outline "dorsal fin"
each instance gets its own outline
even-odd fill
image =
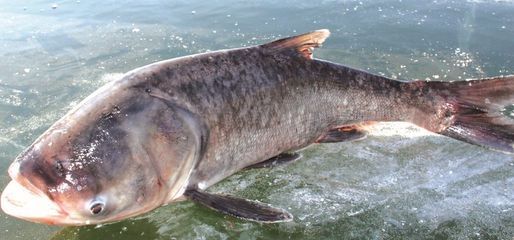
[[[295,36],[281,39],[262,45],[262,47],[270,49],[277,51],[281,51],[285,49],[294,49],[303,56],[309,59],[312,59],[312,49],[320,46],[330,34],[329,29],[321,29],[315,31]]]

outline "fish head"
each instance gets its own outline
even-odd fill
[[[55,225],[88,225],[116,221],[144,213],[179,198],[184,190],[197,153],[197,136],[191,128],[190,120],[160,100],[146,95],[134,97],[131,93],[132,97],[103,108],[101,112],[88,105],[96,102],[83,103],[83,108],[79,108],[64,117],[55,124],[32,145],[15,159],[8,171],[12,180],[2,193],[1,204],[3,211],[10,215],[30,221]]]

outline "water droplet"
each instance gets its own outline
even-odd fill
[[[52,4],[51,8],[53,9],[57,9],[58,8],[58,4],[57,3],[53,3],[55,4]]]
[[[133,28],[132,31],[133,32],[138,33],[136,32],[140,32],[140,29],[138,28]]]
[[[191,14],[194,14],[192,15],[196,14],[196,12],[194,9],[192,12],[191,10]]]
[[[26,73],[28,73],[32,70],[29,68],[25,68],[24,71]]]

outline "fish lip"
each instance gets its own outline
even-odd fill
[[[8,183],[8,184],[2,193],[0,201],[0,207],[6,214],[29,221],[46,223],[49,224],[58,219],[66,218],[68,215],[59,205],[53,202],[47,197],[42,195],[27,188],[17,181],[13,180]]]
[[[7,185],[1,195],[0,200],[0,207],[4,213],[22,219],[34,222],[52,225],[59,225],[61,221],[68,218],[69,214],[58,204],[51,200],[43,191],[39,189],[28,179],[20,173],[20,157],[17,157],[13,163],[8,167],[8,173],[12,180]],[[35,206],[26,206],[28,205],[37,205]]]
[[[37,223],[42,223],[50,225],[84,225],[85,221],[83,220],[71,218],[71,216],[58,204],[53,201],[41,191],[40,191],[33,186],[26,180],[19,176],[15,180],[11,180],[5,188],[0,197],[0,206],[3,212],[14,217]]]

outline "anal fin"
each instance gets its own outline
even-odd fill
[[[295,152],[291,153],[285,152],[262,162],[257,163],[253,165],[251,165],[245,168],[246,169],[264,168],[268,168],[280,165],[288,164],[294,162],[302,157],[301,154]]]
[[[365,139],[367,136],[367,131],[357,125],[352,125],[348,126],[345,126],[333,129],[329,131],[320,137],[316,142],[319,143],[332,143],[350,141],[355,141]]]
[[[247,220],[265,223],[272,223],[292,221],[293,217],[290,213],[282,209],[273,207],[261,202],[235,197],[230,195],[214,194],[195,189],[188,189],[184,194],[188,199],[201,204],[219,212]]]

